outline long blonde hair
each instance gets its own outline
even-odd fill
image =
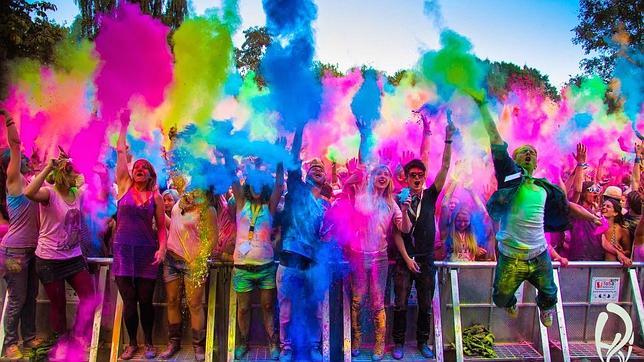
[[[454,257],[456,251],[461,249],[456,247],[464,244],[471,254],[475,259],[478,250],[478,246],[474,232],[472,229],[472,213],[467,207],[461,206],[454,211],[450,218],[450,224],[447,244],[451,251],[450,259]],[[470,220],[468,228],[464,233],[460,233],[457,231],[455,226],[456,222],[456,218],[458,214],[466,214]],[[464,235],[463,239],[460,235]]]
[[[370,195],[377,195],[374,184],[375,184],[374,179],[377,172],[384,169],[389,172],[389,181],[383,192],[381,197],[390,209],[395,202],[394,195],[394,187],[393,174],[388,166],[384,165],[378,165],[370,172],[368,181],[368,185],[367,190]]]

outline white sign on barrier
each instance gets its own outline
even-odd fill
[[[605,303],[618,302],[620,282],[620,278],[616,277],[592,277],[590,303]]]

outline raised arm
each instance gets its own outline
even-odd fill
[[[284,170],[283,163],[279,162],[277,166],[276,171],[275,184],[270,198],[269,205],[269,210],[272,215],[275,215],[278,206],[282,195],[284,190]]]
[[[372,141],[372,130],[368,127],[367,123],[360,119],[357,119],[356,122],[360,135],[359,155],[358,156],[359,161],[361,164],[365,164],[369,155],[370,144]]]
[[[429,167],[429,156],[431,141],[431,135],[432,135],[430,127],[431,125],[431,120],[424,114],[422,110],[418,112],[418,113],[423,124],[423,132],[421,144],[420,149],[420,158],[423,163],[426,167]]]
[[[55,160],[51,159],[48,163],[46,167],[28,184],[24,191],[25,196],[30,199],[36,202],[47,204],[49,201],[50,196],[48,188],[41,188],[48,174],[53,170],[54,166]]]
[[[453,140],[453,136],[456,130],[454,126],[448,116],[448,125],[446,126],[443,156],[442,159],[441,167],[434,181],[434,185],[437,191],[440,192],[445,183],[446,178],[449,170],[451,159],[451,145]]]
[[[470,92],[469,94],[477,104],[481,115],[483,124],[489,137],[491,145],[502,145],[504,142],[499,133],[495,123],[488,109],[486,100],[484,95],[475,94],[474,92]]]
[[[635,156],[632,173],[631,180],[631,190],[638,190],[640,185],[640,181],[642,169],[641,165],[642,159],[644,155],[644,146],[641,142],[636,144],[635,149]]]
[[[4,116],[7,129],[7,135],[10,151],[10,159],[7,170],[6,186],[8,195],[19,195],[23,192],[24,182],[21,173],[21,165],[22,161],[21,148],[21,142],[17,128],[14,121],[6,111],[0,108],[0,113]]]
[[[117,143],[116,179],[118,190],[118,197],[120,198],[128,189],[131,185],[132,181],[129,171],[127,158],[128,150],[126,139],[128,126],[130,121],[130,111],[126,110],[121,113],[121,126]]]
[[[574,192],[572,196],[570,201],[575,202],[580,202],[580,197],[582,192],[583,192],[582,188],[584,179],[584,167],[588,165],[586,165],[586,160],[587,150],[585,146],[580,142],[577,146],[577,150],[574,156],[577,163],[572,176],[573,180],[573,184]]]
[[[577,203],[569,202],[569,207],[570,215],[574,218],[590,221],[596,225],[600,225],[602,224],[601,220],[597,216],[593,214]]]

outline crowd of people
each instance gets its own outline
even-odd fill
[[[129,340],[120,358],[132,359],[140,348],[137,337],[139,323],[143,328],[145,358],[171,359],[181,348],[182,317],[181,297],[183,289],[189,310],[195,360],[205,360],[206,321],[203,304],[209,260],[233,261],[232,286],[237,295],[238,336],[235,357],[241,359],[248,353],[253,291],[258,291],[271,358],[290,362],[297,354],[321,361],[321,305],[335,269],[332,265],[349,265],[346,274],[351,290],[351,355],[359,356],[364,332],[361,315],[365,310],[373,316],[375,337],[372,360],[384,358],[386,333],[385,292],[389,272],[393,281],[393,359],[403,359],[407,323],[406,318],[411,288],[415,284],[418,299],[417,346],[422,357],[434,357],[428,344],[436,259],[460,262],[496,261],[493,302],[514,317],[518,312],[514,293],[525,279],[537,288],[541,324],[551,326],[557,297],[552,261],[557,261],[564,267],[571,261],[618,261],[628,267],[634,261],[644,261],[644,226],[641,218],[644,190],[640,183],[644,147],[636,145],[632,174],[618,178],[605,174],[602,160],[590,166],[585,145],[579,144],[574,155],[575,165],[554,182],[532,176],[539,165],[539,150],[523,144],[510,153],[483,99],[473,95],[490,142],[490,164],[495,176],[481,194],[460,177],[462,162],[451,160],[453,138],[456,131],[449,111],[434,114],[418,113],[424,129],[418,156],[398,166],[377,161],[367,146],[371,131],[358,120],[361,142],[359,157],[343,165],[329,164],[320,159],[301,161],[302,129],[296,130],[290,148],[294,168],[275,164],[270,182],[245,171],[240,162],[267,173],[260,157],[240,161],[225,149],[215,151],[222,157],[232,183],[229,192],[217,196],[212,189],[191,188],[189,175],[172,174],[170,185],[159,185],[154,167],[145,158],[132,162],[126,140],[130,112],[122,112],[115,171],[116,214],[107,221],[103,235],[105,255],[113,258],[111,271],[124,304],[124,318]],[[42,283],[50,301],[50,327],[55,337],[88,345],[93,312],[98,305],[84,250],[89,236],[86,220],[91,211],[83,203],[83,177],[76,172],[72,159],[61,149],[58,158],[43,162],[31,162],[22,154],[20,135],[11,115],[2,111],[9,143],[0,163],[3,235],[0,252],[9,297],[6,306],[4,356],[19,359],[23,349],[38,347],[44,340],[36,336],[35,308],[38,282]],[[152,333],[155,316],[153,297],[157,281],[163,281],[167,298],[168,345],[164,351],[155,350]],[[78,293],[80,304],[72,331],[66,327],[65,281]],[[437,139],[445,143],[441,163],[429,161],[429,144]],[[447,117],[445,132],[431,133],[432,117]],[[434,178],[428,181],[429,169],[436,170]],[[286,140],[278,139],[277,144],[286,148]]]

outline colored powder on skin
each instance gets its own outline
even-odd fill
[[[314,51],[314,44],[312,22],[317,17],[317,8],[311,0],[289,0],[285,1],[263,0],[263,6],[266,13],[267,28],[274,40],[267,49],[260,66],[261,72],[270,88],[270,94],[274,109],[280,114],[280,124],[285,130],[292,131],[303,128],[307,122],[316,118],[320,110],[322,88],[313,70],[312,63]],[[297,93],[297,97],[292,96]]]
[[[167,42],[168,28],[159,21],[147,15],[142,14],[138,4],[130,4],[126,2],[122,2],[111,15],[104,15],[100,17],[101,29],[95,40],[96,50],[100,60],[99,69],[94,81],[97,89],[96,96],[100,106],[100,116],[110,124],[116,120],[120,112],[129,106],[130,101],[135,97],[137,101],[148,107],[157,107],[163,102],[166,89],[172,82],[173,72],[173,59]]]
[[[174,84],[170,91],[168,101],[171,106],[168,114],[164,121],[164,130],[174,126],[180,129],[190,122],[201,124],[209,121],[219,94],[226,80],[233,53],[233,47],[231,35],[231,26],[218,17],[216,13],[212,13],[207,17],[198,17],[185,20],[173,35],[175,62],[175,75]],[[237,3],[228,1],[229,5],[235,7],[231,13],[236,14]],[[238,22],[234,17],[231,21]]]
[[[421,72],[425,78],[432,81],[437,84],[443,99],[449,99],[454,89],[469,93],[483,94],[482,86],[487,72],[485,65],[481,62],[471,53],[472,45],[467,39],[453,31],[449,30],[445,30],[441,33],[440,40],[442,48],[437,51],[429,51],[422,56],[420,62]]]

